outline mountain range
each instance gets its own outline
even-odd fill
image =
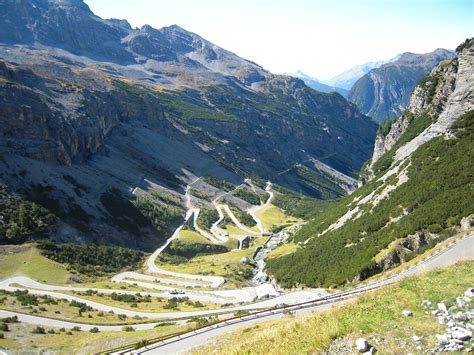
[[[184,218],[185,185],[200,176],[211,176],[237,183],[246,177],[263,180],[270,179],[285,187],[319,198],[334,198],[344,195],[349,188],[327,171],[336,171],[343,176],[355,178],[372,151],[377,126],[340,95],[321,93],[310,88],[300,79],[272,74],[256,64],[225,50],[178,26],[155,29],[147,25],[135,30],[124,20],[99,18],[80,0],[0,0],[0,33],[0,152],[0,178],[3,204],[13,211],[21,205],[40,216],[41,223],[22,230],[16,223],[2,226],[8,241],[19,241],[38,232],[52,234],[56,240],[123,245],[150,250]],[[147,196],[158,191],[161,199],[137,199],[137,189]],[[328,166],[324,173],[319,167]],[[291,170],[298,163],[301,168]]]
[[[420,54],[416,54],[408,52],[401,54],[388,63],[384,64],[377,68],[372,69],[355,82],[347,95],[348,99],[356,104],[362,112],[373,118],[380,123],[395,118],[402,113],[408,105],[411,94],[418,81],[431,71],[439,62],[452,58],[455,54],[453,51],[444,49],[437,49],[430,53]]]
[[[394,61],[399,57],[397,56],[389,60],[373,61],[364,63],[353,67],[348,69],[337,75],[327,80],[324,80],[323,83],[332,86],[337,87],[349,91],[358,79],[359,79],[373,69],[378,68],[383,65]]]
[[[294,76],[303,80],[307,86],[308,86],[318,91],[327,93],[336,92],[340,94],[346,98],[349,91],[347,89],[339,88],[341,87],[332,86],[325,84],[319,80],[318,79],[306,74],[303,71],[299,70],[292,76]]]

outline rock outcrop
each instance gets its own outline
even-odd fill
[[[422,247],[426,245],[431,241],[438,239],[439,235],[425,231],[420,231],[408,236],[405,238],[392,244],[389,250],[387,250],[377,263],[377,269],[380,271],[388,270],[405,261],[413,253],[419,251]]]
[[[434,334],[438,345],[432,352],[472,352],[473,349],[471,340],[472,336],[472,302],[473,294],[471,288],[466,291],[464,296],[456,297],[456,301],[449,309],[444,302],[439,303],[436,309],[430,300],[424,300],[422,303],[426,310],[429,310],[441,325],[446,325],[446,331],[442,334]]]
[[[385,154],[395,147],[405,133],[407,128],[422,117],[426,119],[428,128],[430,122],[435,122],[438,118],[447,108],[448,99],[453,95],[457,85],[459,86],[458,90],[465,93],[455,95],[463,98],[463,106],[460,112],[463,113],[469,111],[473,106],[472,100],[465,100],[471,95],[473,90],[470,81],[472,74],[472,47],[466,49],[455,59],[443,62],[436,66],[427,77],[422,80],[415,88],[410,98],[408,107],[398,119],[382,127],[377,134],[375,141],[374,150],[372,158],[365,173],[365,183],[373,175],[372,168],[377,161]],[[456,113],[449,111],[449,116],[453,119],[459,116],[457,111]],[[446,133],[450,125],[449,124],[443,128]],[[460,106],[454,102],[449,106]],[[411,138],[415,138],[416,132],[413,133]]]

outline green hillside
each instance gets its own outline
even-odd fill
[[[474,111],[470,111],[458,119],[452,128],[456,138],[447,140],[443,137],[436,138],[419,148],[412,156],[407,170],[408,180],[372,209],[372,202],[363,205],[361,217],[351,220],[340,228],[327,232],[321,237],[316,237],[355,205],[356,201],[381,187],[382,183],[378,179],[388,170],[388,166],[380,169],[377,175],[370,183],[317,216],[301,229],[295,237],[296,242],[309,241],[294,253],[268,261],[268,270],[287,288],[299,283],[316,287],[342,284],[359,276],[366,277],[379,271],[373,258],[395,241],[421,230],[439,234],[439,238],[429,243],[428,247],[452,234],[454,226],[459,223],[462,217],[474,213],[474,202],[472,198],[474,191],[473,174],[474,148],[472,144],[474,137]],[[395,223],[390,223],[391,218],[402,216],[404,210],[408,214]],[[395,184],[397,177],[391,176],[384,185]],[[391,151],[386,156],[393,155]]]

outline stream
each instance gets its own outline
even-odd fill
[[[286,231],[283,230],[279,232],[270,236],[264,244],[255,251],[253,259],[255,260],[255,264],[256,266],[254,270],[253,276],[251,280],[253,284],[257,286],[268,282],[268,276],[264,271],[266,264],[265,260],[269,253],[274,249],[281,243],[285,243],[291,235]]]

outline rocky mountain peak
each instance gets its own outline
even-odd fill
[[[106,20],[108,23],[115,27],[118,27],[128,31],[132,30],[132,28],[130,24],[127,20],[121,19],[117,19],[114,18]]]
[[[433,66],[437,65],[440,61],[445,59],[454,57],[456,52],[446,49],[439,48],[429,53],[419,54],[408,52],[403,53],[399,55],[398,59],[390,63],[385,64],[384,66],[396,65],[415,66]]]
[[[92,13],[88,5],[82,0],[47,0],[50,4],[66,8],[73,9],[78,9],[86,11]]]

